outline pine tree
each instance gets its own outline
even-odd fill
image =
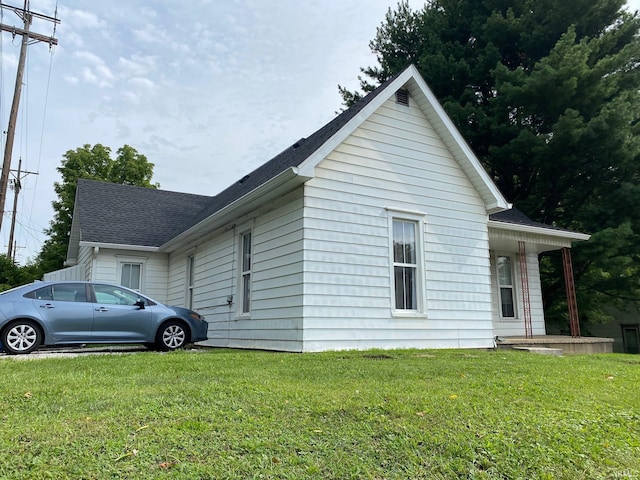
[[[573,0],[567,3],[554,0],[436,0],[413,12],[405,1],[389,12],[370,45],[379,65],[362,69],[361,88],[366,92],[413,62],[505,196],[534,220],[592,234],[592,240],[575,246],[573,253],[581,317],[588,321],[608,320],[607,306],[626,307],[640,304],[640,109],[640,17],[624,9],[624,0]],[[553,254],[541,260],[548,320],[564,324],[563,277],[559,259]],[[350,104],[362,94],[341,89],[346,104]]]

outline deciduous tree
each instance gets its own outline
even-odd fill
[[[111,149],[100,144],[92,145],[87,144],[74,150],[69,150],[64,154],[61,164],[57,169],[63,179],[53,185],[58,198],[52,203],[54,210],[54,218],[50,223],[50,227],[45,231],[50,236],[44,243],[38,258],[39,263],[44,272],[49,272],[62,268],[66,257],[71,225],[78,178],[86,178],[108,182],[156,188],[160,185],[151,183],[154,164],[149,162],[145,156],[137,152],[135,148],[125,145],[117,150],[116,159],[111,158]]]

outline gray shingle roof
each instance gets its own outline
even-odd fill
[[[565,232],[572,232],[570,230],[538,222],[532,220],[521,211],[514,207],[511,208],[511,209],[496,213],[490,214],[489,219],[495,221],[512,224],[542,228],[550,230],[555,230]]]
[[[82,241],[100,243],[159,247],[183,232],[221,210],[291,167],[299,166],[330,139],[373,100],[403,72],[399,73],[382,84],[358,102],[308,137],[301,139],[244,177],[213,197],[102,182],[84,179],[79,180],[76,206],[78,210]],[[533,221],[517,209],[513,209],[489,215],[490,219],[501,222],[559,230],[565,230]]]
[[[390,83],[398,76],[400,72],[307,138],[303,138],[215,196],[211,197],[101,182],[83,179],[78,181],[76,206],[80,217],[81,241],[123,245],[160,246],[186,230],[214,214],[286,170],[300,165],[371,102]]]
[[[402,72],[399,72],[367,95],[351,107],[346,110],[308,137],[300,139],[288,148],[235,183],[211,199],[208,206],[203,209],[195,219],[194,225],[212,215],[221,209],[232,203],[289,168],[299,166],[362,110]]]
[[[194,217],[212,197],[96,181],[79,178],[75,208],[79,209],[79,217],[82,241],[112,244],[149,246],[157,247],[165,243],[190,225]]]

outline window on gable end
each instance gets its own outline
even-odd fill
[[[423,259],[424,241],[423,237],[424,223],[423,217],[418,215],[395,213],[391,212],[389,217],[390,237],[390,253],[392,297],[392,308],[395,315],[425,315],[425,291]]]

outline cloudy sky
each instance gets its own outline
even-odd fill
[[[189,0],[122,0],[116,1],[30,0],[31,11],[54,16],[62,20],[54,32],[59,44],[51,50],[43,42],[30,45],[13,156],[13,169],[22,157],[24,170],[39,173],[23,177],[16,227],[17,259],[21,264],[37,254],[45,237],[42,232],[52,218],[53,182],[60,180],[56,170],[65,152],[87,144],[100,143],[115,150],[129,143],[155,164],[154,179],[163,189],[209,195],[214,195],[293,143],[330,121],[342,106],[337,84],[356,89],[359,67],[376,63],[368,46],[389,7],[396,7],[397,0]],[[11,104],[21,37],[2,32],[0,42],[0,117],[5,131]],[[6,252],[11,217],[5,215],[0,233],[0,252]],[[2,24],[20,26],[20,19],[10,10],[2,9]],[[31,30],[48,36],[52,34],[53,23],[36,21]],[[3,0],[6,5],[22,6],[24,0]],[[13,207],[13,193],[9,191],[5,211]],[[423,1],[410,0],[411,7],[419,8]],[[640,0],[632,1],[633,8],[640,8]]]

